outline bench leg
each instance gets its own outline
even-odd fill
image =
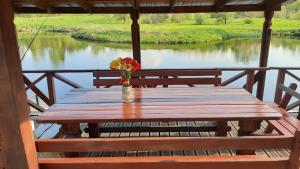
[[[239,126],[240,128],[238,132],[238,136],[246,136],[250,135],[254,132],[260,128],[260,122],[256,121],[239,121]],[[236,154],[239,155],[251,155],[255,154],[255,150],[237,150]]]
[[[81,136],[80,124],[78,123],[68,123],[66,124],[62,124],[62,132],[64,136],[64,138],[80,138]],[[79,155],[79,153],[75,152],[66,152],[65,155],[65,157],[78,157]]]
[[[227,125],[228,125],[227,121],[221,121],[217,122],[217,127],[216,136],[227,136]]]
[[[272,125],[268,124],[264,132],[266,134],[271,134],[273,132],[274,128]]]
[[[89,131],[88,129],[89,133],[89,138],[98,138],[99,136],[99,130],[98,123],[88,123],[88,125]]]

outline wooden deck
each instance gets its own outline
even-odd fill
[[[85,153],[81,153],[81,156],[98,157],[119,157],[150,156],[193,156],[226,155],[232,155],[236,152],[231,150],[225,151],[220,151],[214,150],[216,151],[162,151],[158,152],[140,151],[114,152]],[[115,138],[138,137],[190,137],[213,136],[216,134],[213,132],[120,132],[116,133],[103,133],[99,134],[99,138]],[[100,124],[100,126],[109,127],[125,127],[148,126],[208,126],[213,125],[212,122],[187,121],[185,122],[116,122],[106,123]],[[256,150],[256,154],[261,155],[265,155],[269,157],[288,157],[291,150],[285,149],[275,149],[277,150],[270,149],[267,150]],[[43,134],[39,135],[39,138],[48,138],[52,136],[58,136],[54,133],[59,129],[57,125],[53,125],[52,128],[49,124],[49,128],[45,127]],[[238,127],[238,123],[235,121],[229,122],[232,131],[228,132],[229,137],[237,136]],[[64,154],[52,153],[39,153],[39,157],[62,157]],[[262,121],[261,129],[256,133],[262,133],[266,127],[267,123]],[[88,137],[88,133],[82,132],[82,137]],[[81,125],[81,129],[84,130],[88,125]],[[62,137],[61,135],[57,137]]]

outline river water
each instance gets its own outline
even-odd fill
[[[259,62],[260,44],[260,39],[235,39],[212,44],[172,45],[141,45],[142,67],[145,69],[168,68],[198,68],[221,67],[257,67]],[[22,62],[23,70],[65,69],[107,69],[111,60],[118,57],[132,56],[131,45],[123,44],[118,44],[100,43],[76,40],[66,35],[56,34],[52,35],[39,35],[34,41],[31,47],[25,56]],[[283,39],[273,38],[270,48],[269,66],[293,66],[300,67],[300,39]],[[268,73],[266,93],[265,100],[271,100],[273,96],[277,73],[275,71]],[[91,75],[74,74],[75,75],[63,75],[86,87],[92,87],[92,79]],[[20,51],[20,55],[23,55],[31,39],[30,37],[19,39]],[[70,89],[57,82],[57,90],[59,98]],[[237,73],[238,72],[228,72],[223,75],[225,79]],[[40,87],[45,90],[45,82],[41,82]],[[241,85],[244,81],[243,80],[232,85]],[[37,75],[29,76],[34,79]],[[291,80],[287,78],[288,83]]]

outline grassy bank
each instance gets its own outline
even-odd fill
[[[227,24],[216,24],[215,19],[213,18],[206,18],[204,23],[201,25],[196,25],[191,19],[183,23],[178,23],[166,22],[158,24],[140,24],[141,34],[141,42],[145,44],[177,44],[200,43],[207,43],[230,39],[237,38],[256,38],[261,36],[261,32],[263,19],[256,18],[252,18],[250,23],[246,24],[245,19],[228,19]],[[40,33],[55,32],[60,32],[68,34],[74,38],[81,39],[104,42],[125,43],[131,43],[130,24],[131,24],[129,19],[121,20],[113,15],[52,15],[54,16],[48,17]],[[15,21],[19,35],[31,33],[34,34],[42,23],[44,22],[46,15],[42,16],[34,15],[16,15]],[[283,36],[300,37],[300,20],[274,19],[273,24],[273,34],[276,36]]]

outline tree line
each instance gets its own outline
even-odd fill
[[[244,23],[246,24],[250,24],[253,22],[250,18],[263,18],[263,12],[231,12],[227,13],[223,13],[193,14],[147,14],[141,15],[140,19],[140,23],[145,24],[154,24],[170,22],[175,23],[185,23],[183,22],[198,24],[196,25],[209,24],[227,24],[229,19],[244,18]],[[297,1],[289,4],[282,7],[282,10],[280,11],[275,12],[275,18],[292,19],[296,20],[300,20],[300,2],[299,0]],[[125,22],[130,21],[130,17],[127,15],[119,14],[115,14],[117,15],[114,15],[117,20]]]

